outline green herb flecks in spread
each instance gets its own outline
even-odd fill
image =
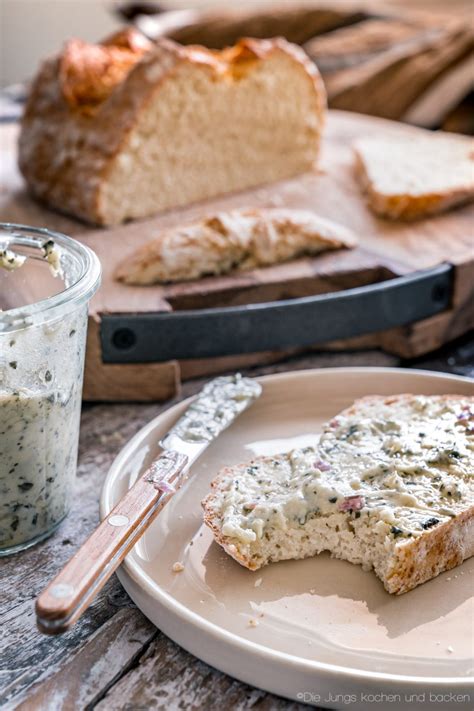
[[[77,442],[78,422],[77,392],[61,394],[54,392],[35,393],[25,390],[18,390],[8,393],[0,392],[0,431],[1,453],[0,484],[0,542],[2,547],[13,546],[42,534],[50,529],[63,518],[68,510],[75,472],[75,455]]]
[[[217,378],[208,383],[173,428],[173,433],[185,441],[192,442],[198,442],[211,441],[232,422],[236,415],[245,410],[252,401],[260,395],[261,387],[255,380],[244,378],[239,374],[235,375]]]
[[[87,322],[86,307],[79,312],[39,325],[21,323],[13,333],[2,340],[4,351],[0,355],[0,550],[20,545],[47,534],[63,518],[69,507],[75,476],[82,381],[82,370]]]
[[[421,396],[411,400],[410,408],[376,405],[367,411],[367,416],[342,415],[332,420],[326,428],[317,447],[308,447],[252,464],[237,479],[229,482],[221,503],[222,535],[250,544],[263,536],[267,530],[303,525],[309,518],[329,516],[338,512],[355,519],[370,517],[387,527],[388,534],[399,540],[421,535],[426,531],[449,520],[474,500],[474,404],[470,398],[449,401]]]

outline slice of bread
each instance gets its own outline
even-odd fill
[[[48,204],[92,223],[111,225],[223,194],[294,176],[313,167],[318,154],[325,109],[325,91],[318,71],[302,49],[282,39],[264,40],[243,39],[234,47],[215,52],[199,46],[182,46],[165,39],[153,45],[130,29],[95,46],[72,39],[59,57],[46,61],[34,82],[25,111],[19,143],[19,165],[31,191]]]
[[[278,263],[306,255],[314,255],[324,250],[354,247],[357,240],[349,229],[308,211],[270,208],[262,209],[255,208],[218,213],[193,223],[164,231],[127,258],[118,266],[116,278],[130,284],[148,284],[195,279],[207,275],[223,274],[234,269],[250,269]]]
[[[275,561],[303,558],[328,550],[335,557],[373,569],[389,593],[403,593],[455,566],[474,554],[474,398],[458,396],[425,396],[400,395],[387,398],[376,396],[361,399],[326,424],[318,445],[224,469],[212,484],[212,491],[203,502],[205,523],[213,530],[216,541],[241,564],[253,570]]]
[[[440,212],[474,199],[474,142],[470,139],[458,136],[442,135],[419,131],[421,135],[404,138],[367,138],[358,140],[354,144],[357,174],[362,187],[367,195],[369,206],[378,215],[392,219],[416,219]]]

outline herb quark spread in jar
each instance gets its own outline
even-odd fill
[[[0,232],[0,429],[0,555],[13,553],[30,546],[52,533],[68,512],[72,496],[76,469],[82,384],[86,339],[88,302],[98,287],[100,279],[100,265],[94,253],[86,247],[58,233],[15,225],[0,225]]]

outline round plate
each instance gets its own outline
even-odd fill
[[[275,693],[317,705],[339,708],[349,702],[351,710],[367,710],[369,703],[382,700],[370,694],[393,694],[389,708],[450,708],[450,694],[472,693],[472,635],[467,632],[473,616],[472,585],[473,559],[402,596],[390,596],[373,573],[323,554],[308,560],[281,562],[252,573],[224,554],[202,522],[200,502],[209,490],[209,484],[222,466],[316,442],[322,424],[359,397],[371,394],[474,394],[474,380],[419,371],[378,368],[351,368],[296,372],[262,377],[263,396],[213,443],[194,466],[191,479],[160,514],[128,556],[117,574],[128,593],[149,619],[180,645],[211,665],[243,681]],[[101,499],[101,517],[107,514],[158,452],[157,442],[187,406],[188,400],[169,409],[144,427],[122,450],[108,473]],[[184,564],[184,571],[175,574],[171,568],[177,560]],[[451,703],[459,711],[463,706],[461,697]]]

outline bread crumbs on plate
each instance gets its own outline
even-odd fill
[[[173,564],[172,569],[173,572],[176,573],[182,572],[184,569],[184,564],[178,561]]]
[[[248,626],[251,627],[257,627],[259,623],[257,619],[253,618],[250,618],[248,622]]]

